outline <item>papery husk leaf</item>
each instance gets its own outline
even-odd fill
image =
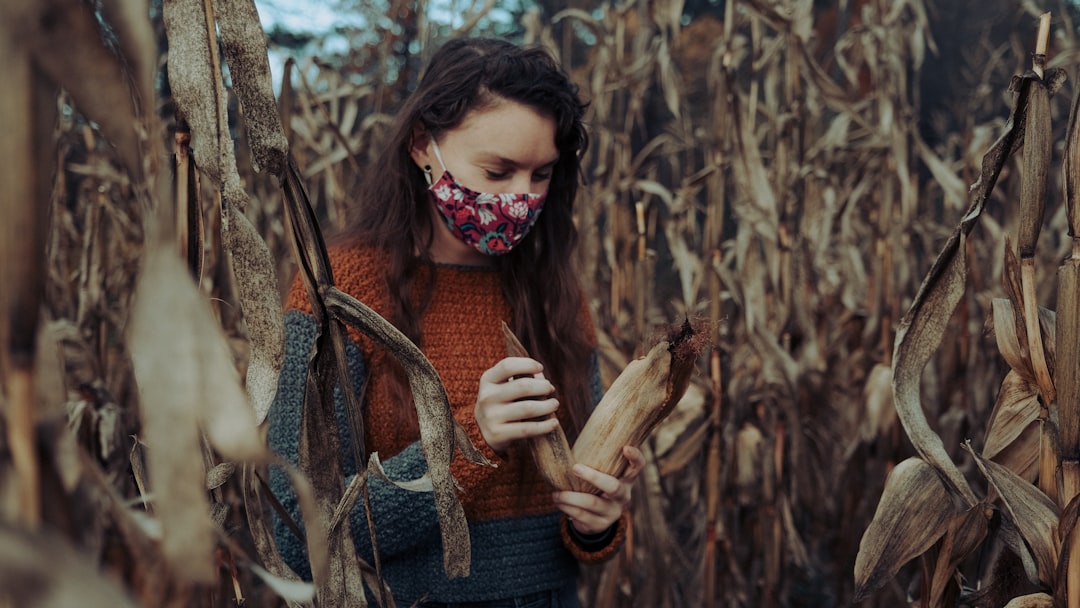
[[[147,107],[152,111],[155,100],[154,91],[154,82],[158,67],[158,53],[156,36],[150,17],[150,8],[148,0],[112,0],[98,4],[105,21],[115,35],[126,70],[129,74],[132,87],[137,94],[136,99],[141,111],[145,114]]]
[[[1030,80],[1024,79],[1019,83],[1016,101],[1008,127],[983,158],[980,177],[970,190],[969,207],[926,276],[911,306],[898,325],[893,356],[894,398],[899,418],[919,455],[934,467],[970,507],[978,502],[968,483],[947,453],[940,438],[927,422],[920,398],[922,371],[941,343],[952,315],[962,298],[966,288],[967,262],[966,258],[967,238],[980,216],[1005,162],[1016,147],[1022,132]]]
[[[231,216],[225,235],[225,245],[231,255],[233,273],[238,288],[250,345],[250,354],[245,385],[252,402],[257,425],[263,422],[275,397],[284,360],[284,321],[274,261],[267,244],[237,206],[229,206]]]
[[[311,484],[314,504],[307,510],[301,505],[307,533],[309,557],[317,550],[322,551],[326,561],[317,565],[315,558],[311,558],[312,574],[319,603],[340,603],[344,605],[367,606],[367,599],[363,588],[360,559],[353,546],[350,517],[339,518],[337,529],[331,529],[331,523],[345,491],[341,462],[342,449],[339,434],[334,396],[335,372],[340,364],[341,350],[334,343],[344,340],[344,331],[333,331],[336,322],[331,321],[331,332],[318,334],[308,367],[298,449],[300,470]],[[347,384],[340,391],[353,390]],[[294,478],[293,485],[297,486],[300,480]]]
[[[998,494],[1004,507],[1004,513],[1014,524],[1034,557],[1038,574],[1038,582],[1045,585],[1052,583],[1056,569],[1058,551],[1055,536],[1055,532],[1061,511],[1043,492],[1007,468],[977,454],[968,443],[964,446],[971,452],[977,465]]]
[[[748,420],[737,433],[735,439],[735,480],[739,505],[748,505],[752,503],[758,487],[761,483],[762,469],[762,460],[765,456],[764,448],[765,444],[764,436],[759,428]]]
[[[1054,604],[1051,596],[1045,593],[1039,593],[1031,594],[1014,598],[1007,603],[1003,608],[1052,608]]]
[[[873,519],[862,536],[854,570],[856,587],[855,602],[859,601],[891,579],[903,565],[925,552],[946,533],[954,516],[960,512],[952,491],[942,481],[934,467],[919,458],[913,457],[900,462],[890,473]]]
[[[993,511],[986,505],[981,503],[963,513],[956,515],[950,522],[939,552],[930,589],[930,606],[938,606],[948,586],[949,581],[955,577],[957,568],[970,554],[980,546],[987,535],[989,521]]]

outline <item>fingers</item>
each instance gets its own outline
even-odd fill
[[[535,376],[539,374],[542,380],[543,366],[535,359],[520,357],[506,357],[484,372],[481,377],[482,382],[489,382],[493,384],[500,384],[519,376]]]
[[[623,508],[611,500],[593,494],[567,491],[553,493],[553,499],[556,507],[570,519],[574,527],[580,532],[587,534],[597,534],[606,530],[620,518]]]
[[[639,448],[627,445],[623,447],[622,454],[629,464],[627,471],[623,474],[622,479],[630,484],[634,481],[643,469],[645,465],[645,459],[643,454]]]
[[[555,387],[542,375],[542,365],[533,359],[516,357],[507,357],[482,374],[474,413],[485,441],[498,453],[503,453],[510,443],[517,440],[549,433],[557,429],[558,421],[551,415],[557,410],[559,403],[553,396]]]

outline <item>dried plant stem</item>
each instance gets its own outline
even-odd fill
[[[32,529],[40,525],[41,515],[39,472],[35,442],[35,404],[33,367],[20,367],[11,370],[7,376],[7,417],[8,439],[18,489],[19,505],[19,515],[24,525]]]
[[[1051,19],[1051,12],[1045,12],[1040,17],[1039,29],[1038,30],[1035,54],[1033,58],[1033,69],[1040,78],[1044,77],[1044,72],[1049,38]]]
[[[1062,263],[1058,270],[1058,298],[1057,302],[1055,383],[1060,411],[1061,453],[1063,460],[1080,461],[1080,384],[1080,354],[1077,347],[1080,342],[1080,255],[1074,250],[1073,255]],[[1065,494],[1066,503],[1073,495]]]

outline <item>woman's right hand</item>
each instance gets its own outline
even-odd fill
[[[558,421],[554,416],[546,418],[558,408],[558,402],[554,397],[554,387],[543,375],[543,365],[531,358],[507,357],[500,361],[481,375],[474,414],[484,439],[497,454],[504,454],[507,447],[515,440],[547,434],[558,426]]]

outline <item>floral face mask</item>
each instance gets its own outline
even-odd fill
[[[546,198],[546,194],[496,194],[477,192],[469,189],[457,182],[446,168],[437,144],[432,140],[435,154],[443,169],[442,176],[429,187],[429,195],[449,228],[457,238],[484,254],[496,256],[509,252],[526,236],[537,220]],[[430,179],[430,170],[426,168],[426,172]]]

